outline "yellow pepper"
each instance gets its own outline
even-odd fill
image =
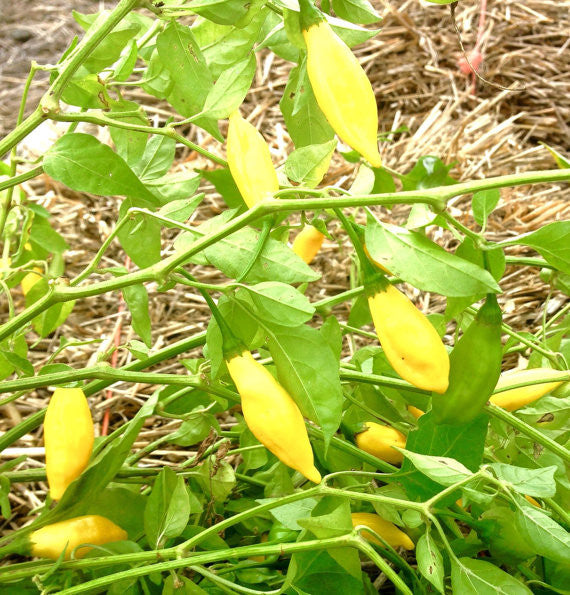
[[[514,411],[542,397],[564,383],[564,380],[536,384],[504,391],[493,395],[490,398],[491,403],[509,411]],[[537,380],[544,378],[568,377],[570,371],[562,371],[545,368],[530,369],[518,371],[511,374],[501,375],[495,389],[505,388],[509,386]]]
[[[257,129],[240,115],[239,111],[235,111],[229,117],[229,125],[227,139],[227,161],[232,176],[249,209],[258,202],[273,195],[279,188],[278,178],[272,162],[268,146],[262,136]]]
[[[296,236],[292,246],[293,251],[304,260],[305,263],[310,264],[320,249],[325,236],[313,226],[310,225],[303,228],[303,230]]]
[[[34,271],[27,274],[23,277],[20,283],[24,296],[26,296],[35,284],[42,279],[41,272],[42,274],[42,269],[39,267],[34,267]]]
[[[50,399],[44,422],[44,434],[47,477],[51,496],[55,500],[60,500],[70,483],[79,477],[88,464],[92,451],[94,440],[94,431],[92,417],[86,397],[82,390],[78,388],[66,388],[58,387]]]
[[[367,75],[350,49],[333,31],[321,14],[321,20],[309,19],[314,21],[301,26],[307,49],[307,72],[317,103],[331,126],[342,141],[360,153],[374,167],[381,167],[381,159],[378,149],[377,133],[378,129],[378,115],[375,95]],[[306,3],[301,3],[301,10]]]
[[[254,435],[263,445],[286,465],[298,471],[313,483],[320,483],[322,477],[314,465],[314,457],[302,414],[295,402],[287,392],[261,363],[255,360],[250,352],[246,350],[240,354],[232,356],[226,361],[229,372],[241,397],[243,415],[248,427]]]
[[[443,394],[447,390],[449,382],[449,356],[437,332],[426,316],[422,314],[406,296],[390,284],[386,283],[367,298],[378,338],[390,364],[401,377],[417,387]]]
[[[406,437],[400,432],[394,428],[373,422],[365,422],[366,429],[355,436],[355,442],[360,449],[385,461],[394,464],[400,464],[403,459],[403,454],[391,447],[393,446],[405,448],[406,444]]]
[[[387,542],[391,546],[395,548],[402,547],[407,550],[413,550],[415,545],[408,535],[399,529],[392,523],[383,519],[378,514],[361,512],[362,513],[351,513],[353,527],[362,526],[362,525],[370,528]],[[368,541],[381,547],[385,547],[383,543],[367,530],[362,530],[362,536]]]
[[[408,405],[407,408],[409,413],[417,419],[418,419],[423,415],[426,413],[420,409],[415,407],[411,405]]]
[[[65,559],[69,560],[74,549],[81,544],[102,545],[112,542],[125,540],[129,537],[124,530],[105,517],[94,515],[86,515],[51,524],[34,531],[30,536],[31,548],[30,552],[33,556],[57,560],[66,547]],[[85,546],[75,551],[74,557],[80,558],[86,555],[92,548]]]

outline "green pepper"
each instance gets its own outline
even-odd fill
[[[439,424],[464,424],[470,422],[479,414],[490,397],[500,376],[502,355],[501,332],[502,313],[494,294],[488,294],[485,302],[477,314],[474,320],[457,343],[450,355],[450,364],[449,387],[444,394],[433,394],[432,409],[435,422]]]

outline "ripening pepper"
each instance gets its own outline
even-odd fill
[[[33,532],[29,537],[30,546],[29,553],[36,557],[48,558],[56,560],[66,547],[65,559],[69,560],[74,549],[81,544],[101,545],[112,542],[125,540],[129,537],[124,530],[105,517],[94,515],[87,515],[70,519],[45,526]],[[82,547],[74,553],[76,558],[82,558],[92,547]]]
[[[469,423],[480,413],[491,395],[500,376],[502,355],[501,332],[502,313],[494,294],[489,294],[473,321],[456,344],[450,355],[450,363],[449,388],[444,394],[432,396],[432,412],[436,423],[453,425]]]
[[[362,513],[351,513],[353,528],[362,525],[367,526],[384,539],[391,546],[395,548],[402,547],[407,550],[413,550],[415,545],[408,535],[398,528],[392,523],[383,519],[378,514],[361,512]],[[372,534],[364,530],[361,535],[368,541],[381,547],[385,545]]]
[[[357,151],[374,167],[381,167],[381,159],[378,149],[377,133],[378,129],[378,115],[375,95],[367,75],[350,49],[333,31],[322,14],[307,0],[300,0],[301,27],[307,50],[307,73],[318,105],[333,129],[342,141]]]
[[[84,393],[80,388],[65,388],[59,387],[54,392],[50,400],[46,413],[44,423],[44,434],[47,478],[51,496],[55,500],[60,499],[70,484],[79,477],[88,464],[92,451],[94,440],[94,430],[92,418],[88,403]]]
[[[418,310],[406,296],[386,281],[373,285],[368,291],[368,302],[378,339],[390,364],[402,378],[419,388],[440,393],[447,391],[449,372],[449,356],[436,330],[426,316]]]
[[[292,246],[293,251],[306,263],[310,264],[320,249],[325,236],[313,226],[309,225],[304,227],[302,231],[296,236]]]
[[[417,419],[418,419],[423,415],[426,413],[420,409],[415,407],[411,405],[407,405],[407,409],[410,414]]]
[[[249,429],[263,445],[286,465],[298,471],[313,483],[320,483],[322,477],[314,465],[314,457],[302,414],[294,400],[265,367],[253,358],[251,352],[245,350],[238,354],[225,360],[231,377],[241,397],[243,415]]]
[[[356,434],[355,439],[356,445],[362,450],[392,464],[400,464],[403,459],[403,454],[391,447],[405,448],[406,444],[406,437],[400,432],[394,428],[373,422],[365,422],[365,430]]]
[[[273,195],[279,188],[278,178],[271,159],[269,148],[262,136],[257,129],[240,115],[239,111],[235,111],[229,117],[229,123],[227,139],[227,159],[230,172],[249,209],[258,202]]]
[[[35,284],[42,279],[41,272],[42,274],[42,269],[38,267],[34,267],[34,271],[30,272],[23,277],[20,283],[24,297],[28,294]]]
[[[495,394],[490,397],[491,403],[509,411],[514,411],[540,398],[558,387],[566,381],[563,380],[530,385],[523,387],[516,388]],[[510,374],[502,375],[499,379],[495,389],[505,388],[509,386],[538,380],[542,378],[555,378],[558,376],[568,378],[569,372],[550,369],[548,368],[537,368],[533,369],[523,370]]]

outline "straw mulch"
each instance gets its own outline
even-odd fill
[[[409,131],[384,144],[381,151],[387,166],[406,174],[421,155],[435,155],[454,166],[450,174],[461,180],[556,167],[539,140],[568,155],[570,151],[570,1],[538,0],[488,2],[482,49],[484,60],[481,74],[498,85],[524,87],[520,92],[502,91],[478,82],[473,95],[471,77],[462,76],[457,64],[460,53],[447,8],[409,0],[374,2],[383,19],[382,30],[375,38],[355,50],[373,84],[380,106],[380,130],[387,133],[405,124]],[[0,110],[5,133],[13,125],[22,87],[32,58],[46,64],[55,61],[78,28],[69,16],[72,8],[82,11],[94,10],[93,3],[59,0],[44,4],[13,5],[0,26],[0,63],[4,64],[0,89]],[[67,276],[74,277],[95,253],[115,222],[118,200],[78,194],[42,176],[24,186],[31,200],[39,202],[54,214],[53,223],[72,247],[67,254]],[[135,337],[118,293],[80,301],[62,329],[36,344],[29,357],[38,370],[57,346],[61,335],[77,341],[103,341],[67,349],[55,359],[78,368],[91,365],[111,346],[118,322],[122,321],[121,345]],[[502,190],[502,201],[490,220],[488,238],[499,240],[536,229],[547,222],[570,218],[570,187],[562,184]],[[281,164],[292,149],[278,106],[291,65],[266,52],[258,54],[259,70],[245,110],[270,143],[275,163]],[[509,268],[502,283],[505,320],[518,330],[536,331],[540,326],[546,303],[551,317],[567,302],[567,297],[540,282],[536,268]],[[205,328],[211,315],[200,296],[179,286],[165,294],[148,285],[155,349]],[[351,261],[348,247],[327,241],[312,266],[324,276],[309,289],[312,300],[347,289]],[[113,425],[130,417],[153,387],[133,385],[116,385],[107,402],[103,393],[92,398],[94,417],[99,422],[106,407],[111,407]],[[46,484],[14,485],[10,498],[15,513],[3,530],[18,527],[45,498]],[[3,432],[47,404],[48,390],[37,390],[4,409],[0,427]],[[467,51],[474,47],[479,15],[479,2],[464,0],[458,6],[457,21]],[[27,453],[27,467],[42,466],[41,428],[1,455],[4,459]],[[354,176],[354,167],[336,156],[324,183],[349,186]],[[153,465],[175,465],[190,453],[166,449],[156,451],[142,462]],[[223,202],[205,185],[209,197],[192,221],[198,223],[223,209]],[[443,312],[446,300],[407,289],[421,308]],[[168,116],[168,107],[136,92],[130,95],[145,105],[148,113],[162,121]],[[173,430],[173,423],[156,422],[142,432],[137,447]],[[177,168],[209,167],[208,163],[180,147]],[[453,202],[453,212],[465,225],[473,225],[468,197]],[[223,148],[200,130],[188,130],[191,140],[223,154]],[[124,266],[126,257],[116,243],[105,255],[103,266]],[[197,268],[196,275],[208,283],[225,281],[212,269]],[[377,209],[383,220],[405,221],[406,208],[396,208],[392,213]],[[36,153],[48,137],[58,133],[50,130],[28,143],[27,151]],[[30,109],[41,95],[44,83],[32,86]],[[125,365],[133,356],[121,348],[116,366]],[[174,362],[166,362],[159,370],[172,373],[182,369]],[[451,237],[440,233],[436,239],[446,247],[453,246]],[[334,310],[342,320],[347,317],[347,307]],[[21,296],[15,295],[17,309],[24,305]],[[517,363],[514,357],[507,362],[512,367]],[[165,250],[171,246],[165,235]]]

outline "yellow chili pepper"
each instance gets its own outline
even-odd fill
[[[33,556],[57,560],[66,547],[65,559],[69,560],[74,549],[81,544],[100,545],[112,542],[125,540],[129,537],[124,530],[105,517],[94,515],[86,515],[51,524],[34,531],[30,536],[31,548],[30,552]],[[75,558],[82,558],[93,548],[85,546],[75,551]]]
[[[20,283],[24,296],[26,296],[35,284],[42,279],[41,272],[42,274],[42,269],[39,267],[34,267],[34,271],[27,274],[23,277]]]
[[[86,397],[82,390],[78,388],[61,388],[56,389],[49,402],[44,422],[44,434],[47,476],[51,497],[55,500],[60,500],[70,483],[79,477],[88,464],[92,451],[94,439],[94,431],[92,417]]]
[[[314,465],[314,457],[302,414],[295,402],[287,392],[261,363],[255,360],[250,352],[246,350],[240,354],[232,356],[226,361],[229,372],[241,397],[243,414],[248,427],[254,435],[263,445],[286,465],[298,471],[313,483],[320,483],[322,477]]]
[[[390,364],[401,377],[417,387],[443,394],[447,390],[449,382],[449,356],[437,332],[426,316],[422,314],[406,296],[390,284],[386,283],[368,296],[368,301],[370,310],[378,338]]]
[[[533,505],[539,508],[542,508],[541,504],[535,499],[533,497],[526,495],[524,496],[527,501]]]
[[[413,550],[415,545],[408,535],[399,529],[392,523],[383,519],[378,514],[361,512],[362,513],[351,513],[353,528],[362,525],[368,527],[384,539],[391,546],[395,548],[402,547],[407,550]],[[383,543],[368,531],[363,530],[362,535],[366,540],[379,546],[384,547]]]
[[[417,419],[418,419],[423,415],[426,413],[420,409],[415,407],[411,405],[408,405],[407,408],[409,413]]]
[[[325,236],[313,226],[308,225],[296,236],[292,246],[293,251],[304,260],[305,263],[310,264],[320,249]]]
[[[258,202],[274,194],[279,188],[278,178],[272,162],[268,146],[262,136],[257,129],[240,115],[239,111],[235,111],[229,117],[229,125],[227,139],[227,159],[229,168],[233,178],[244,200],[250,209]]]
[[[350,49],[333,31],[322,15],[306,2],[301,2],[302,31],[307,49],[307,72],[317,103],[331,126],[342,141],[357,151],[374,167],[381,167],[381,159],[378,149],[377,133],[378,129],[378,115],[375,95],[367,75]],[[303,11],[309,12],[308,18],[304,18]]]
[[[406,437],[400,432],[394,428],[372,422],[365,422],[366,430],[355,435],[355,442],[360,449],[385,461],[394,464],[400,464],[403,459],[403,454],[391,447],[396,446],[404,449],[406,445]]]
[[[490,397],[490,402],[509,411],[514,411],[540,398],[553,390],[562,384],[565,380],[529,385],[524,387],[516,388],[495,394]],[[523,370],[509,374],[501,375],[495,389],[508,387],[509,386],[537,380],[544,378],[568,377],[569,371],[562,371],[545,368],[537,368],[533,369]]]

